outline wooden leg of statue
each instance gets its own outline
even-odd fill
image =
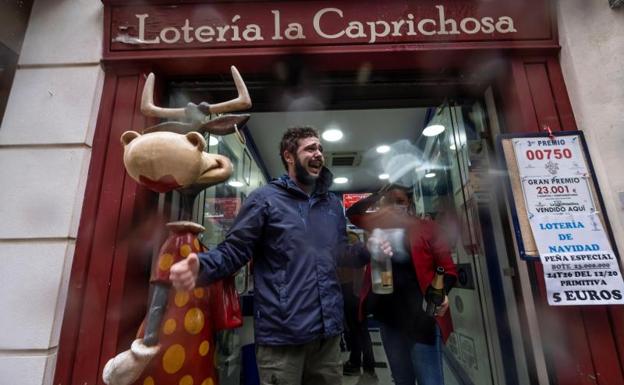
[[[149,310],[148,311],[144,336],[143,341],[144,345],[149,346],[156,346],[158,343],[158,336],[160,327],[162,323],[163,316],[166,310],[170,288],[167,286],[160,284],[155,284],[152,298]]]

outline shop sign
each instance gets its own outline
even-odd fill
[[[343,205],[345,209],[347,209],[360,200],[365,198],[371,195],[370,193],[346,193],[342,195],[343,201]]]
[[[111,13],[109,48],[114,51],[145,49],[233,48],[238,47],[335,45],[406,43],[429,43],[546,40],[552,40],[551,23],[547,0],[528,0],[520,2],[502,0],[486,3],[453,0],[416,2],[402,1],[365,1],[342,1],[245,2],[177,5],[144,5],[112,6]]]
[[[544,270],[549,305],[579,305],[624,304],[624,285],[617,259],[602,223],[599,201],[594,195],[593,181],[579,135],[515,138],[512,141],[524,200],[524,205],[532,233]]]

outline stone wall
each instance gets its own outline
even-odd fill
[[[91,0],[40,1],[34,3],[0,133],[0,246],[1,273],[0,291],[0,384],[42,385],[52,383],[69,278],[90,158],[92,138],[99,106],[103,77],[100,61],[102,54],[102,3]]]
[[[611,9],[607,1],[599,0],[557,0],[556,3],[561,51],[561,64],[578,127],[585,133],[616,241],[620,253],[624,252],[624,58],[624,9]]]

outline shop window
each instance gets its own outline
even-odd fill
[[[5,111],[8,98],[16,68],[18,58],[17,54],[0,43],[0,121],[1,123]]]
[[[26,30],[32,6],[32,0],[3,2],[0,14],[0,124],[2,121],[17,65],[22,43]]]

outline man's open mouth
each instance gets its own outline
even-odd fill
[[[320,171],[322,167],[322,162],[318,161],[310,161],[308,164],[309,169],[312,171],[316,173],[320,172]]]

